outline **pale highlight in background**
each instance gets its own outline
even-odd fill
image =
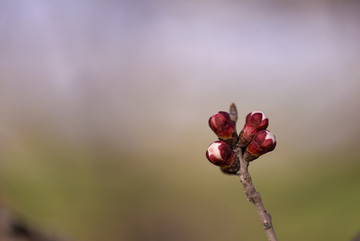
[[[256,2],[248,1],[174,2],[154,1],[148,2],[130,1],[110,2],[92,1],[88,2],[6,1],[1,3],[1,56],[0,60],[2,128],[7,140],[19,130],[15,125],[22,125],[28,121],[40,128],[46,128],[67,140],[85,142],[94,135],[113,144],[115,148],[130,147],[141,141],[154,144],[153,135],[167,139],[198,128],[203,119],[219,109],[225,110],[232,101],[238,102],[240,117],[258,108],[271,116],[272,126],[282,138],[289,139],[296,134],[297,149],[314,130],[320,134],[313,136],[316,147],[328,148],[356,137],[359,112],[355,103],[359,102],[359,48],[360,31],[358,27],[359,17],[359,4],[355,1],[291,1]],[[346,125],[338,126],[344,117],[350,115]],[[321,137],[330,129],[333,134],[325,140]],[[300,132],[293,128],[295,124],[302,127]]]

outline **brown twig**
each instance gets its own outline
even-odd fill
[[[242,154],[242,151],[239,145],[237,145],[232,148],[237,158],[239,159],[240,163],[240,169],[236,174],[240,176],[240,180],[243,186],[244,190],[247,200],[254,204],[258,213],[260,219],[262,223],[265,233],[267,237],[268,241],[277,241],[270,214],[266,211],[260,194],[255,188],[252,181],[250,174],[248,171],[249,162],[245,161]],[[232,120],[235,123],[237,119],[237,111],[236,107],[234,103],[230,107],[230,116]]]
[[[259,217],[261,221],[266,235],[269,241],[277,241],[270,214],[266,211],[260,194],[255,188],[252,182],[251,176],[250,175],[248,171],[248,167],[249,163],[248,162],[244,160],[243,156],[241,154],[241,148],[240,151],[237,155],[240,161],[240,169],[237,174],[238,175],[240,176],[240,180],[243,185],[245,195],[246,195],[248,201],[249,201],[254,204],[257,210]]]

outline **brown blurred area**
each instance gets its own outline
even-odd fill
[[[237,104],[239,112],[238,130],[242,128],[246,114],[259,109],[266,113],[270,121],[269,129],[276,135],[278,144],[275,150],[252,164],[253,178],[273,219],[280,240],[350,240],[360,229],[357,221],[360,210],[355,204],[360,200],[358,190],[360,183],[359,173],[360,95],[360,2],[355,0],[227,1],[144,1],[24,1],[0,1],[0,198],[7,207],[21,214],[23,218],[41,230],[64,234],[76,240],[248,240],[265,240],[255,212],[242,194],[241,186],[236,178],[224,176],[207,162],[204,154],[207,147],[216,138],[207,125],[208,117],[220,110],[227,110],[232,101]]]

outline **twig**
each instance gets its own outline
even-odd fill
[[[254,204],[258,213],[260,219],[262,223],[265,233],[267,237],[268,241],[277,241],[270,214],[266,211],[260,194],[255,188],[252,182],[251,176],[248,170],[249,163],[243,158],[242,151],[239,145],[236,145],[233,149],[236,155],[240,162],[240,169],[236,174],[240,176],[240,180],[243,186],[244,190],[247,200]],[[234,102],[230,107],[230,116],[232,121],[236,122],[237,118],[237,110]]]
[[[277,241],[270,214],[266,211],[260,194],[255,188],[252,182],[251,176],[250,175],[248,171],[248,162],[244,160],[243,156],[241,154],[241,148],[240,151],[237,155],[240,161],[240,169],[237,174],[238,175],[240,176],[240,180],[243,185],[245,195],[246,195],[248,201],[249,201],[254,204],[257,210],[259,217],[261,221],[266,235],[269,241]]]

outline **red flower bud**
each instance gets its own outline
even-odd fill
[[[274,150],[274,149],[276,145],[276,141],[275,137],[270,131],[266,130],[261,130],[255,134],[254,138],[252,141],[247,147],[244,154],[244,157],[246,161],[251,161],[266,153],[271,151]]]
[[[260,130],[265,130],[268,126],[268,122],[269,122],[264,113],[260,111],[254,111],[250,113],[249,113],[246,118],[246,122],[239,136],[239,143],[241,147],[245,147],[246,146],[251,142],[254,137],[255,133],[259,131]]]
[[[216,141],[209,146],[206,152],[206,156],[209,161],[215,165],[222,167],[228,167],[232,165],[234,161],[234,153],[228,144],[224,142],[220,141]]]
[[[209,118],[209,125],[210,127],[219,138],[220,139],[224,140],[231,139],[237,136],[234,123],[231,121],[229,113],[222,111],[221,111]]]

